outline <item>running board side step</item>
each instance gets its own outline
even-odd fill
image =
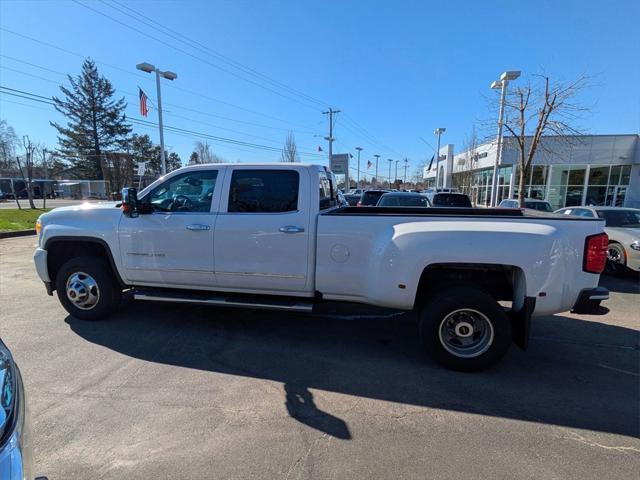
[[[311,313],[313,309],[313,303],[302,299],[283,297],[274,297],[254,295],[227,295],[218,293],[200,292],[160,291],[152,290],[134,290],[133,295],[134,300],[168,302],[183,303],[230,307],[254,309],[291,311],[299,312]]]

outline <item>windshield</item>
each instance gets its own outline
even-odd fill
[[[377,206],[397,206],[420,207],[428,207],[429,203],[426,197],[421,196],[417,195],[383,195],[378,202]]]
[[[598,217],[605,219],[605,226],[610,227],[640,228],[640,210],[598,210],[597,213]]]
[[[378,200],[385,192],[383,191],[367,191],[362,194],[360,202],[361,206],[374,206],[377,204]]]
[[[529,209],[532,209],[540,211],[549,212],[553,212],[551,205],[547,202],[535,201],[537,202],[525,202],[525,207]]]

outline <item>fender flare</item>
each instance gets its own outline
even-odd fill
[[[48,251],[53,244],[67,242],[85,242],[98,244],[105,250],[108,261],[117,281],[122,287],[126,287],[127,285],[122,278],[119,272],[110,247],[108,243],[102,239],[94,237],[84,236],[54,236],[46,240],[44,247],[44,250]]]

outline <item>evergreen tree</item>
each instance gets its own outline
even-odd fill
[[[93,179],[103,179],[104,175],[102,170],[101,155],[108,152],[123,151],[131,128],[126,122],[125,110],[126,104],[124,97],[118,100],[114,98],[115,91],[111,83],[105,77],[100,75],[94,62],[90,59],[86,59],[83,64],[81,74],[75,77],[68,75],[70,87],[60,86],[65,99],[53,98],[55,108],[67,118],[67,126],[51,122],[58,132],[59,152],[63,155],[78,158],[72,161],[78,176]]]
[[[170,172],[179,168],[182,167],[182,162],[178,154],[174,152],[172,152],[167,155],[166,156],[166,168],[167,172]]]
[[[153,143],[148,134],[141,135],[135,134],[131,138],[129,144],[129,150],[134,162],[147,162],[147,171],[149,175],[161,175],[161,169],[160,146]],[[166,171],[169,172],[181,167],[181,160],[178,154],[173,152],[169,153],[165,152]]]

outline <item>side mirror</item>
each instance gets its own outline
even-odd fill
[[[122,191],[122,209],[124,214],[129,217],[132,218],[138,217],[139,213],[138,209],[137,188],[124,188]]]

